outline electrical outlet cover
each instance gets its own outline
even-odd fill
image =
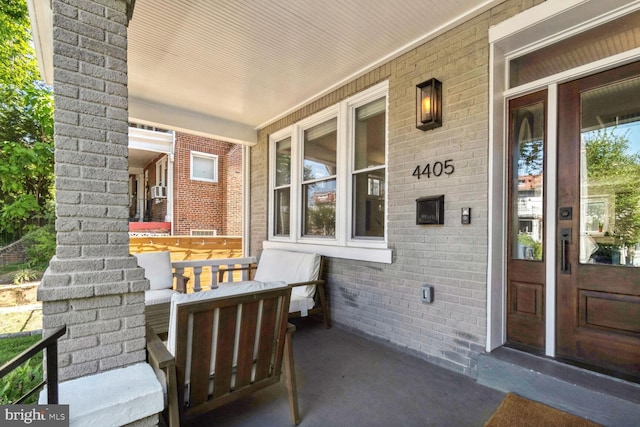
[[[427,285],[423,285],[421,291],[421,300],[426,303],[429,303],[433,302],[434,294],[434,290],[433,286]]]

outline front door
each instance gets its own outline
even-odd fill
[[[616,375],[640,379],[640,63],[635,63],[563,84],[558,86],[558,154],[556,268],[557,309],[556,314],[556,356]]]

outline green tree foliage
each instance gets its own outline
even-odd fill
[[[585,142],[589,179],[602,180],[602,179],[609,180],[616,177],[627,177],[631,175],[637,176],[640,171],[639,167],[640,163],[640,156],[636,153],[631,153],[628,132],[621,132],[614,128],[605,128],[589,133],[585,138]],[[636,183],[626,179],[627,185],[635,185]]]
[[[631,152],[628,132],[621,132],[614,127],[599,130],[586,135],[585,140],[586,155],[588,168],[587,173],[590,185],[606,188],[606,192],[614,196],[614,205],[615,209],[613,235],[616,239],[618,244],[631,245],[637,243],[640,238],[640,154]]]
[[[0,120],[0,231],[7,233],[22,231],[27,224],[35,219],[44,217],[48,203],[53,197],[53,96],[50,88],[41,81],[34,50],[32,45],[28,12],[25,0],[5,0],[0,3]]]

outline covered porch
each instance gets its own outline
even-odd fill
[[[509,308],[506,285],[507,235],[508,98],[589,73],[639,60],[638,46],[624,46],[621,53],[590,59],[595,65],[548,71],[552,77],[507,89],[508,60],[534,47],[544,52],[545,43],[639,11],[639,1],[555,0],[460,1],[445,5],[435,1],[380,2],[374,7],[337,2],[329,8],[283,0],[272,6],[254,1],[227,8],[199,0],[181,8],[173,1],[129,0],[52,1],[53,9],[38,1],[34,16],[53,32],[35,34],[44,60],[43,73],[53,84],[56,98],[57,254],[38,294],[44,303],[44,334],[63,323],[68,325],[59,363],[62,379],[74,379],[145,361],[144,292],[150,286],[129,252],[127,144],[129,122],[196,133],[243,145],[243,217],[244,255],[259,257],[263,249],[276,248],[319,253],[327,258],[326,287],[333,330],[325,331],[301,325],[294,339],[299,365],[302,418],[317,426],[344,410],[348,426],[359,423],[347,417],[375,415],[393,394],[399,399],[386,406],[389,421],[403,416],[403,400],[421,403],[407,409],[407,420],[420,420],[432,401],[472,424],[485,421],[507,390],[520,390],[509,378],[525,378],[527,356],[516,358],[524,370],[506,376],[499,353],[508,341],[506,312]],[[542,337],[533,365],[556,359],[556,292],[553,202],[547,205],[547,283],[519,299],[523,315],[533,319]],[[441,125],[427,129],[421,88],[434,77],[443,83]],[[622,401],[621,415],[638,412],[637,385],[607,377],[616,391],[601,412],[610,416],[611,401]],[[558,385],[553,382],[523,390],[533,398],[562,397],[548,393]],[[593,395],[568,392],[581,398],[576,411],[587,417]],[[360,358],[364,369],[349,383],[349,362]],[[348,400],[331,400],[350,385],[357,384]],[[501,391],[491,391],[480,385],[485,374],[504,383],[486,383]],[[385,371],[384,388],[367,381],[380,377],[371,371]],[[421,213],[416,202],[425,199],[435,202]],[[253,405],[239,402],[235,412],[253,411]],[[553,360],[548,376],[561,377],[560,370]],[[590,389],[601,398],[606,387],[599,383]],[[314,376],[328,366],[335,375]],[[241,413],[228,423],[246,422]],[[271,398],[266,394],[256,397],[269,404]],[[406,377],[409,390],[396,379]],[[371,356],[361,351],[372,343]],[[446,416],[436,413],[435,426]]]

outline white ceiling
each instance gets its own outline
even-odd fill
[[[192,0],[136,0],[128,36],[128,60],[130,113],[133,120],[179,130],[191,129],[198,133],[239,141],[255,142],[255,129],[404,52],[483,11],[503,0]]]

